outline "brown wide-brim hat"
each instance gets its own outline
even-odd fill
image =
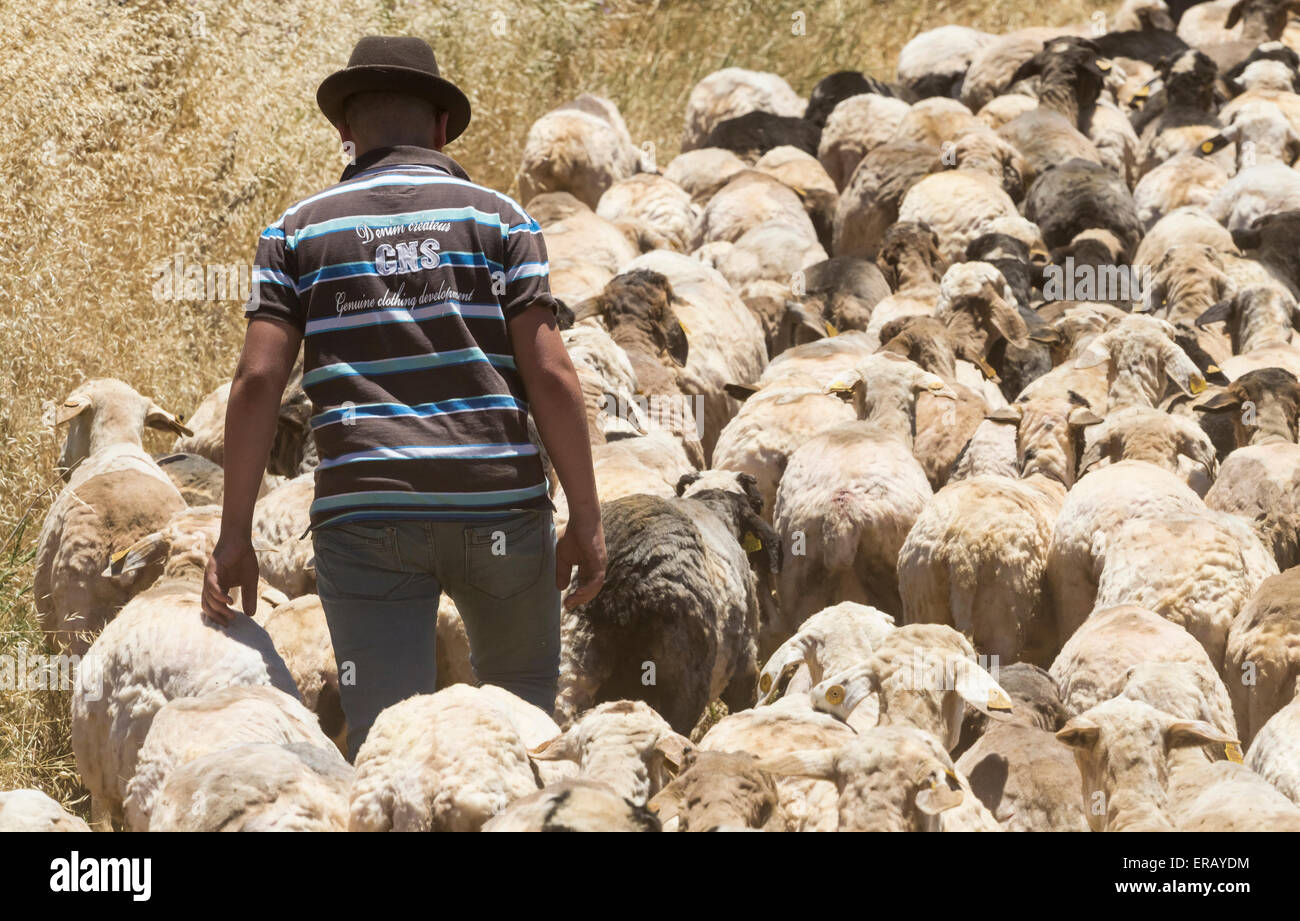
[[[417,96],[428,100],[437,108],[448,112],[447,142],[462,134],[470,121],[470,106],[467,97],[454,83],[440,76],[433,50],[424,40],[414,37],[365,36],[358,41],[345,68],[329,75],[317,89],[317,102],[324,115],[334,124],[343,120],[343,110],[347,98],[355,93],[372,91],[395,92]]]

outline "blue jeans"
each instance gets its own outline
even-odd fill
[[[447,590],[464,622],[471,649],[471,664],[479,682],[500,686],[551,714],[557,689],[560,648],[560,593],[555,584],[555,530],[551,511],[526,510],[489,522],[388,519],[324,524],[313,533],[318,588],[339,670],[341,702],[348,724],[349,759],[353,759],[380,711],[413,695],[431,693],[436,689],[436,614],[441,591]]]

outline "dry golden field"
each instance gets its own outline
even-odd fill
[[[45,408],[87,378],[113,375],[185,415],[234,369],[243,328],[238,300],[159,300],[153,293],[159,263],[234,264],[251,261],[256,234],[291,202],[332,183],[344,164],[336,136],[315,107],[314,90],[322,77],[344,63],[355,40],[366,33],[417,34],[433,43],[443,70],[468,92],[475,115],[466,136],[447,148],[473,178],[514,194],[514,173],[529,124],[551,107],[588,90],[617,102],[637,143],[653,142],[661,165],[676,155],[686,97],[694,82],[716,69],[733,65],[778,72],[805,95],[820,77],[839,69],[861,69],[888,80],[901,45],[920,31],[953,22],[996,32],[1032,25],[1083,24],[1096,8],[1112,9],[1116,3],[1013,0],[673,0],[585,2],[574,0],[328,0],[36,0],[0,6],[0,309],[0,654],[42,645],[30,598],[33,543],[56,482],[57,447]],[[0,789],[38,787],[85,814],[67,732],[67,694],[0,691]],[[795,14],[802,14],[806,35],[792,35]],[[162,451],[169,443],[158,436],[146,447]]]

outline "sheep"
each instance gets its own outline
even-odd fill
[[[1300,413],[1300,386],[1292,375],[1280,369],[1268,368],[1246,373],[1221,393],[1195,408],[1205,414],[1230,414],[1239,446],[1226,457],[1215,483],[1205,495],[1207,507],[1236,515],[1249,522],[1283,571],[1300,562],[1300,520],[1297,516],[1295,483],[1300,467],[1300,449],[1295,445],[1297,418]]]
[[[1133,190],[1133,197],[1139,221],[1148,230],[1162,218],[1180,208],[1205,209],[1228,179],[1227,173],[1214,161],[1187,154],[1182,154],[1170,158],[1145,173]]]
[[[978,111],[999,95],[1010,91],[1018,69],[1041,52],[1046,42],[1067,33],[1069,29],[1027,28],[996,36],[974,56],[963,80],[958,98],[972,111]]]
[[[1141,606],[1129,604],[1094,611],[1064,644],[1049,669],[1049,674],[1059,686],[1063,703],[1068,713],[1077,714],[1122,693],[1130,671],[1136,665],[1166,662],[1187,664],[1214,672],[1215,668],[1204,648],[1182,627]]]
[[[1153,407],[1165,391],[1165,377],[1187,395],[1195,396],[1205,389],[1206,381],[1199,368],[1176,342],[1177,332],[1169,322],[1154,317],[1136,315],[1126,317],[1113,327],[1092,339],[1073,363],[1074,369],[1083,370],[1105,364],[1108,378],[1107,413],[1126,406]]]
[[[810,380],[807,385],[776,383],[762,387],[746,397],[739,411],[723,428],[714,447],[712,459],[715,468],[746,473],[755,478],[757,490],[763,501],[764,518],[770,522],[775,503],[778,486],[792,453],[818,431],[856,418],[852,407],[824,390],[825,385]],[[832,377],[841,369],[830,372]]]
[[[597,216],[617,224],[621,221],[630,223],[636,232],[642,251],[663,248],[685,253],[689,245],[696,217],[689,194],[679,185],[656,173],[641,173],[612,184],[601,196],[595,210]]]
[[[311,465],[306,454],[312,441],[310,427],[311,403],[301,385],[303,359],[299,356],[281,398],[273,442],[267,465],[268,475],[293,476],[307,471]],[[193,454],[207,459],[220,467],[224,465],[224,446],[226,410],[231,384],[226,381],[203,398],[189,420],[189,431],[179,433],[172,446],[173,453]],[[191,502],[196,505],[208,502]]]
[[[530,126],[517,176],[521,199],[527,201],[539,194],[560,191],[571,193],[590,208],[596,208],[602,194],[615,182],[628,178],[638,170],[640,153],[633,144],[616,106],[606,99],[585,93],[576,99],[548,112]]]
[[[1173,32],[1177,27],[1170,8],[1163,0],[1126,0],[1110,22],[1110,34],[1128,32],[1147,32],[1164,31]]]
[[[647,269],[661,274],[667,279],[676,298],[673,308],[686,334],[690,356],[681,372],[682,392],[703,403],[703,419],[699,435],[705,457],[710,455],[721,430],[736,411],[737,405],[724,389],[729,382],[757,380],[767,360],[763,331],[757,320],[718,272],[685,255],[660,250],[645,254],[624,267],[625,272]]]
[[[941,280],[948,266],[940,251],[938,235],[926,225],[912,222],[899,222],[890,226],[884,235],[876,262],[895,293],[875,304],[867,330],[869,341],[879,346],[884,327],[892,321],[905,316],[933,316],[939,300]]]
[[[761,505],[752,484],[738,475],[744,494],[718,489],[703,490],[688,498],[664,499],[640,494],[606,502],[601,509],[609,557],[605,586],[595,599],[563,615],[561,677],[556,709],[561,723],[570,723],[582,710],[602,701],[629,698],[648,701],[680,733],[689,733],[710,701],[720,695],[732,710],[749,704],[754,699],[759,611],[756,583],[746,554],[762,549],[764,564],[773,574],[781,569],[782,549],[770,527],[758,515]],[[648,667],[653,669],[654,682],[643,683]],[[687,483],[678,483],[679,497]]]
[[[975,115],[995,132],[1003,126],[1018,117],[1037,108],[1037,101],[1032,97],[1016,93],[1010,93],[993,97]]]
[[[989,134],[988,126],[975,117],[972,112],[955,99],[935,97],[922,100],[912,105],[908,112],[901,120],[891,140],[895,143],[917,144],[946,150],[960,138],[972,134]]]
[[[967,778],[972,792],[1005,831],[1040,831],[1087,832],[1088,823],[1077,797],[1081,779],[1073,758],[1047,729],[1008,722],[994,724],[954,762],[956,771]]]
[[[949,331],[958,343],[958,355],[982,368],[985,374],[996,381],[997,376],[987,361],[989,350],[1002,338],[1016,347],[1027,345],[1028,329],[1015,307],[1015,297],[1000,272],[988,262],[971,261],[953,265],[944,273],[934,314],[945,322]]]
[[[1220,188],[1206,209],[1207,213],[1230,231],[1249,230],[1260,217],[1279,212],[1300,210],[1300,173],[1277,160],[1269,160],[1239,171]]]
[[[793,276],[793,299],[788,294],[783,297],[784,312],[773,345],[775,355],[791,346],[847,331],[868,329],[876,304],[890,296],[890,287],[879,268],[869,261],[849,256],[838,256],[812,265]]]
[[[318,596],[309,593],[277,606],[259,609],[255,617],[256,622],[268,632],[274,645],[293,677],[302,701],[318,718],[321,730],[346,753],[346,722],[339,692],[339,675],[322,603]],[[440,616],[439,653],[443,650]]]
[[[356,771],[349,794],[348,831],[475,830],[510,803],[541,788],[540,780],[529,758],[525,733],[507,700],[514,696],[499,688],[455,685],[436,692],[410,697],[381,711],[355,759]]]
[[[603,783],[574,779],[555,784],[516,800],[482,825],[482,832],[657,832],[662,830],[660,820],[651,809],[618,795]]]
[[[940,154],[939,149],[923,145],[891,142],[877,147],[864,155],[841,192],[834,221],[832,255],[839,256],[851,255],[875,260],[887,228],[896,222],[900,205],[909,188],[922,177],[932,172]]]
[[[747,162],[754,162],[775,148],[789,145],[811,156],[816,154],[820,138],[820,130],[815,124],[800,117],[783,116],[763,111],[753,111],[723,120],[714,125],[700,142],[700,147],[730,149]]]
[[[760,674],[758,684],[760,706],[769,704],[783,695],[791,678],[800,667],[807,667],[809,685],[820,683],[827,674],[838,673],[868,658],[873,651],[894,628],[894,617],[872,607],[851,602],[841,602],[814,614],[800,624],[792,635],[772,651]]]
[[[678,818],[677,830],[682,832],[749,829],[788,831],[787,823],[773,778],[758,768],[756,756],[743,752],[734,753],[692,750],[686,750],[680,774],[650,801],[647,807],[663,821]]]
[[[1183,719],[1201,720],[1227,735],[1235,735],[1237,730],[1228,691],[1218,673],[1205,661],[1141,662],[1130,666],[1122,679],[1120,692],[1114,696],[1144,702],[1158,709]],[[1217,760],[1217,748],[1212,759]]]
[[[1289,702],[1293,695],[1300,672],[1300,644],[1296,642],[1298,611],[1293,599],[1300,572],[1292,569],[1264,581],[1233,622],[1229,630],[1222,674],[1231,696],[1237,725],[1242,741],[1249,745],[1269,719]]]
[[[234,746],[215,751],[180,766],[170,774],[157,799],[149,829],[156,831],[285,831],[344,831],[347,827],[348,790],[354,773],[336,749],[304,743],[280,744],[261,742]]]
[[[1082,790],[1089,823],[1094,831],[1279,831],[1300,829],[1300,810],[1251,770],[1230,761],[1210,762],[1201,757],[1182,758],[1182,750],[1210,745],[1235,746],[1238,740],[1201,721],[1180,719],[1140,701],[1120,698],[1103,702],[1072,719],[1056,736],[1061,742],[1073,749],[1083,779]]]
[[[252,526],[263,542],[257,547],[260,573],[268,583],[292,598],[317,592],[313,544],[304,537],[310,525],[310,509],[315,493],[314,473],[303,473],[268,493],[255,503]]]
[[[735,242],[747,231],[767,221],[779,221],[800,229],[810,241],[817,241],[817,232],[798,195],[782,182],[771,175],[751,169],[735,174],[705,205],[694,228],[690,249],[696,250],[707,243],[719,241]]]
[[[1057,625],[1057,641],[1065,643],[1093,611],[1099,578],[1107,557],[1107,538],[1129,521],[1136,519],[1153,520],[1169,516],[1207,511],[1198,496],[1176,475],[1141,460],[1123,460],[1083,476],[1067,494],[1054,528],[1047,566],[1048,578]]]
[[[1161,87],[1134,116],[1134,127],[1140,134],[1139,170],[1143,174],[1179,154],[1205,154],[1202,143],[1214,135],[1222,124],[1216,112],[1215,83],[1219,72],[1213,61],[1200,51],[1185,49],[1165,57],[1157,66]]]
[[[1023,481],[999,477],[976,477],[952,483],[940,490],[916,519],[899,552],[898,568],[905,623],[945,623],[963,632],[979,651],[996,656],[1002,661],[1026,660],[1046,665],[1057,650],[1046,572],[1053,525],[1074,475],[1072,462],[1075,442],[1082,428],[1102,421],[1094,413],[1067,400],[1039,400],[1010,406],[992,415],[997,422],[1013,424],[1017,433],[1016,451]]]
[[[550,192],[529,200],[528,209],[543,228],[549,261],[564,264],[589,264],[615,274],[639,252],[626,229],[599,215],[590,207],[566,192]],[[579,300],[570,289],[554,288],[559,297],[575,302]]]
[[[822,680],[808,693],[814,707],[847,722],[856,708],[873,693],[878,696],[879,725],[906,725],[928,733],[950,752],[959,744],[962,725],[963,701],[983,714],[999,716],[1013,712],[1012,700],[991,674],[976,661],[973,648],[961,634],[947,626],[935,624],[908,624],[887,633],[867,660]]]
[[[1154,265],[1174,245],[1188,243],[1203,243],[1211,246],[1221,253],[1238,253],[1230,232],[1201,208],[1186,206],[1166,214],[1148,229],[1133,258],[1134,264],[1140,266]]]
[[[80,656],[98,631],[130,597],[157,579],[159,567],[138,570],[121,579],[101,575],[110,557],[161,526],[187,505],[183,496],[140,445],[145,426],[184,433],[190,432],[174,416],[123,382],[113,379],[94,379],[76,388],[55,412],[54,424],[69,426],[59,463],[68,482],[50,506],[36,542],[33,599],[43,630],[56,647]]]
[[[826,251],[814,240],[809,240],[802,229],[779,220],[771,220],[749,229],[717,260],[716,267],[734,289],[740,290],[752,282],[762,280],[786,281],[809,268],[827,260]]]
[[[298,701],[271,686],[231,686],[199,696],[173,699],[156,712],[137,755],[134,773],[126,783],[123,807],[127,827],[133,831],[149,831],[157,802],[170,776],[183,765],[215,752],[242,744],[263,743],[282,745],[302,743],[319,748],[330,748],[330,741],[322,732],[314,715]]]
[[[1300,258],[1295,245],[1297,225],[1300,221],[1300,214],[1292,211],[1265,215],[1255,221],[1249,230],[1237,232],[1234,237],[1240,244],[1256,251],[1253,260],[1242,260],[1243,267],[1254,268],[1257,283],[1281,285],[1294,296],[1300,296]]]
[[[1016,214],[1016,206],[999,181],[977,166],[959,165],[957,169],[933,173],[920,179],[908,189],[899,206],[898,221],[924,223],[939,235],[942,255],[951,262],[960,259],[986,222]],[[1008,156],[1014,156],[1014,152],[1006,151]]]
[[[958,745],[953,750],[953,756],[959,757],[969,750],[994,725],[1001,724],[1026,726],[1054,732],[1064,724],[1070,715],[1063,703],[1055,682],[1045,669],[1023,662],[997,667],[997,682],[1013,701],[1011,713],[998,712],[996,719],[976,709],[967,706],[962,722]]]
[[[896,569],[897,554],[910,527],[932,493],[929,482],[911,450],[917,394],[924,389],[952,397],[942,379],[893,354],[883,353],[865,358],[850,375],[830,388],[853,396],[859,420],[822,431],[792,453],[777,492],[772,523],[785,547],[798,540],[801,550],[792,550],[779,581],[779,598],[784,615],[797,623],[817,610],[841,600],[867,602],[891,614],[901,614]]]
[[[955,96],[975,56],[995,37],[977,30],[958,25],[946,25],[925,31],[913,37],[899,52],[897,62],[897,80],[919,97]]]
[[[155,457],[155,461],[176,487],[187,504],[192,506],[222,503],[224,491],[224,472],[220,466],[197,454],[174,453]],[[265,479],[260,494],[265,494],[267,486]]]
[[[1121,241],[1125,258],[1134,251],[1144,231],[1131,195],[1120,178],[1108,169],[1083,159],[1075,158],[1042,173],[1031,186],[1025,199],[1024,214],[1041,228],[1045,244],[1053,249],[1067,245],[1082,231],[1092,228],[1102,228],[1115,234]]]
[[[0,792],[0,833],[19,832],[89,832],[90,828],[82,819],[66,811],[59,803],[40,791],[31,788]]]
[[[833,239],[833,222],[838,203],[838,188],[816,157],[794,147],[786,145],[773,148],[760,157],[754,165],[755,170],[772,176],[788,186],[800,197],[817,233],[817,239],[823,247],[829,249]]]
[[[705,146],[704,141],[711,130],[724,120],[757,111],[788,117],[802,117],[807,103],[794,92],[785,80],[774,74],[730,67],[712,73],[695,84],[687,99],[681,150],[685,152]]]
[[[201,616],[200,593],[203,572],[216,542],[219,523],[215,508],[209,507],[180,513],[167,527],[113,565],[124,568],[153,565],[158,556],[165,558],[162,574],[149,589],[133,598],[103,630],[83,660],[72,700],[72,745],[81,777],[91,796],[94,821],[122,821],[125,786],[134,774],[137,757],[156,713],[169,701],[240,685],[269,685],[295,698],[298,694],[293,678],[276,651],[269,635],[250,617],[237,618],[224,628],[207,623]]]
[[[732,151],[716,148],[699,148],[681,154],[671,161],[664,170],[664,178],[675,183],[689,194],[693,203],[701,205],[710,199],[737,174],[750,167]]]
[[[841,102],[857,96],[871,94],[886,98],[896,98],[896,89],[860,71],[838,71],[820,79],[810,93],[808,103],[803,117],[823,129],[834,110]]]
[[[905,115],[910,111],[910,107],[900,99],[868,92],[841,101],[827,117],[820,139],[817,156],[838,191],[844,190],[858,165],[867,153],[891,141]]]
[[[1300,805],[1300,751],[1296,748],[1300,740],[1300,694],[1292,698],[1291,702],[1277,711],[1259,730],[1249,744],[1244,763],[1250,769],[1268,781],[1295,804]]]
[[[638,804],[644,804],[664,787],[673,771],[680,767],[689,741],[676,731],[653,709],[641,700],[615,700],[604,702],[584,713],[563,732],[531,748],[529,754],[532,759],[541,762],[570,761],[578,763],[580,779],[602,782],[618,795]]]
[[[1293,324],[1300,323],[1300,306],[1288,292],[1274,285],[1252,285],[1237,290],[1206,309],[1195,320],[1197,328],[1223,321],[1231,338],[1232,355],[1221,362],[1220,368],[1230,380],[1239,380],[1249,373],[1257,374],[1264,369],[1275,368],[1293,376],[1300,373],[1300,350],[1295,349],[1290,342]]]
[[[1267,100],[1253,100],[1223,117],[1229,122],[1218,134],[1205,140],[1200,146],[1198,153],[1203,156],[1213,154],[1231,144],[1235,146],[1235,166],[1237,172],[1261,162],[1278,162],[1290,166],[1300,155],[1300,135],[1275,103]]]
[[[828,714],[814,711],[806,695],[797,694],[783,698],[772,705],[730,714],[711,727],[700,740],[697,747],[700,751],[747,752],[765,760],[812,749],[834,750],[856,738],[855,729]],[[794,776],[774,776],[779,802],[791,831],[834,831],[838,824],[837,789],[832,781],[814,778]]]
[[[1220,0],[1220,2],[1202,4],[1180,20],[1178,31],[1180,37],[1203,50],[1212,57],[1223,71],[1228,71],[1235,65],[1248,57],[1258,44],[1281,38],[1287,26],[1288,12],[1292,5],[1288,0]]]
[[[995,819],[967,790],[970,784],[955,771],[951,760],[930,735],[904,726],[877,726],[859,735],[854,741],[837,750],[800,751],[759,762],[761,768],[771,773],[799,776],[834,781],[838,792],[838,831],[931,831],[948,830],[948,812],[962,806],[969,818],[954,830],[999,830]]]

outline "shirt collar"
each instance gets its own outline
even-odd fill
[[[468,175],[458,163],[444,153],[428,148],[410,145],[401,145],[372,149],[361,156],[343,171],[339,182],[346,181],[363,172],[378,169],[412,165],[436,167],[458,178],[469,181]]]

